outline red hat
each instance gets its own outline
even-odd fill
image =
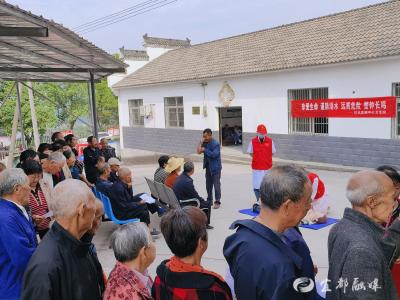
[[[267,130],[265,126],[266,125],[261,124],[257,126],[257,133],[264,134],[264,135],[267,134]]]

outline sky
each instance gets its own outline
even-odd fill
[[[189,38],[195,44],[259,30],[339,12],[383,2],[382,0],[230,0],[177,0],[177,1],[157,9],[95,31],[83,34],[82,36],[95,44],[110,53],[117,53],[119,48],[123,46],[127,49],[142,50],[143,37],[146,32],[149,36],[182,39]],[[5,0],[9,3],[17,5],[21,8],[55,21],[71,29],[85,23],[125,9],[144,2],[146,0],[117,0],[111,1],[97,0]]]

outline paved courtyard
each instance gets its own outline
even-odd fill
[[[215,228],[208,231],[209,237],[209,247],[203,258],[202,263],[204,267],[225,276],[227,265],[222,252],[224,241],[226,237],[233,233],[229,228],[230,224],[237,219],[251,218],[239,213],[238,209],[249,208],[253,204],[254,198],[251,182],[251,170],[249,166],[233,164],[224,164],[222,175],[222,204],[220,209],[212,210],[211,223]],[[331,208],[329,216],[336,218],[341,218],[345,207],[349,205],[345,197],[345,186],[352,173],[346,172],[322,171],[316,171],[325,183],[331,202]],[[310,248],[314,262],[320,269],[316,280],[323,280],[327,277],[328,265],[327,239],[331,226],[320,230],[301,229],[302,233]],[[115,259],[112,251],[109,247],[109,237],[118,226],[110,222],[104,222],[94,240],[96,245],[99,257],[104,269],[107,274],[111,271],[115,263]],[[133,169],[134,193],[149,192],[144,176],[152,178],[156,165],[128,165]],[[157,249],[157,258],[149,270],[151,275],[155,276],[156,268],[161,261],[170,257],[171,253],[162,236],[155,241]],[[201,196],[206,197],[204,173],[199,162],[195,166],[194,183]],[[152,224],[158,229],[160,219],[157,215],[152,215]]]

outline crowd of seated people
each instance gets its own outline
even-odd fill
[[[322,212],[324,189],[323,182],[318,176],[299,167],[287,165],[273,167],[263,178],[260,189],[261,202],[259,215],[253,219],[234,221],[231,227],[235,231],[226,239],[222,250],[228,266],[229,285],[222,276],[203,267],[202,259],[208,247],[208,231],[210,224],[211,205],[198,194],[193,181],[195,163],[175,157],[161,156],[154,178],[166,185],[170,177],[170,186],[178,200],[183,201],[180,208],[160,211],[158,205],[147,201],[144,193],[134,193],[132,170],[113,157],[96,159],[94,177],[97,190],[109,197],[114,214],[121,219],[137,218],[141,221],[120,226],[111,234],[111,245],[117,262],[108,279],[98,258],[93,239],[100,226],[104,210],[102,202],[95,198],[92,188],[93,182],[83,180],[77,166],[72,142],[65,143],[55,134],[53,146],[42,145],[38,152],[28,151],[21,156],[18,168],[0,168],[0,285],[0,299],[161,299],[259,299],[321,299],[314,284],[317,269],[313,262],[309,248],[298,227],[312,209],[317,213],[310,219],[317,220],[322,217],[318,212]],[[329,260],[328,279],[333,284],[327,291],[325,299],[397,299],[398,295],[394,279],[400,255],[400,225],[399,214],[400,174],[392,166],[382,166],[374,170],[365,170],[353,174],[346,185],[346,196],[351,206],[345,209],[343,219],[330,230],[328,241],[328,256]],[[156,212],[161,214],[160,230],[173,256],[159,263],[154,279],[149,274],[149,268],[154,263],[157,249],[153,237],[161,234],[151,225],[150,214]],[[336,284],[343,278],[353,278],[366,283],[365,289],[347,288]]]

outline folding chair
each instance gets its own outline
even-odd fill
[[[150,179],[145,177],[145,179],[147,183],[151,193],[151,196],[156,199],[156,204],[167,210],[169,209],[168,205],[162,200],[159,198],[161,198],[155,185],[155,183],[154,181]]]
[[[198,199],[179,200],[176,196],[175,192],[170,188],[164,185],[165,192],[167,195],[170,203],[174,206],[173,208],[181,207],[183,203],[184,204],[196,204],[193,206],[199,207],[200,205],[200,203]]]

